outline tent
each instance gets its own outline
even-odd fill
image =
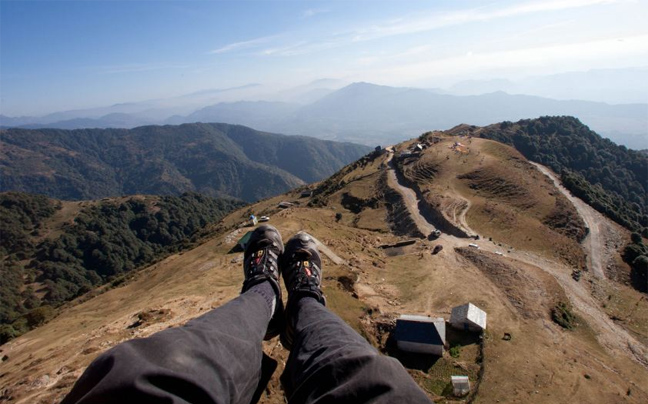
[[[252,234],[252,231],[248,231],[240,238],[234,246],[229,252],[230,253],[241,252],[245,251],[246,246]]]

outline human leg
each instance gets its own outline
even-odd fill
[[[290,403],[363,403],[367,402],[398,403],[427,403],[431,402],[396,359],[382,355],[340,318],[325,307],[325,302],[319,288],[321,281],[321,261],[314,242],[303,235],[298,241],[288,241],[282,264],[282,271],[289,294],[287,310],[288,318],[284,340],[291,352],[281,379]]]
[[[273,313],[280,313],[281,302],[278,284],[278,269],[277,260],[283,249],[280,235],[273,227],[265,226],[257,229],[251,237],[244,258],[245,281],[241,295],[227,304],[191,321],[184,326],[159,332],[148,338],[127,341],[106,352],[94,361],[77,382],[63,403],[157,403],[161,402],[180,403],[229,403],[248,404],[254,395],[260,380],[263,354],[261,344],[262,338],[271,336],[278,331]]]
[[[397,360],[380,354],[368,342],[336,315],[313,298],[305,297],[299,300],[295,320],[295,338],[282,380],[290,403],[405,403],[427,403],[431,402]]]
[[[272,313],[264,294],[275,293],[268,284],[260,284],[225,305],[189,322],[185,326],[166,330],[145,338],[127,341],[115,347],[98,357],[86,370],[62,404],[77,403],[235,403],[248,404],[261,378],[262,340]]]

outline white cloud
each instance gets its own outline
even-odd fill
[[[309,18],[315,16],[315,15],[329,12],[329,10],[325,9],[306,9],[302,14],[302,18]]]
[[[363,41],[377,39],[392,36],[425,32],[441,28],[475,22],[482,22],[491,20],[541,12],[556,11],[623,2],[627,0],[554,0],[550,1],[532,2],[491,10],[484,7],[443,13],[434,13],[424,17],[401,18],[397,20],[356,30],[352,41]]]
[[[271,56],[289,56],[309,54],[328,49],[337,48],[355,43],[401,35],[414,34],[457,25],[481,22],[527,14],[555,11],[616,3],[621,3],[633,0],[549,0],[547,1],[535,1],[498,8],[484,7],[454,11],[440,12],[430,12],[423,16],[419,14],[412,16],[402,16],[357,29],[350,29],[346,31],[329,35],[324,34],[317,38],[308,38],[294,44],[280,44],[261,51],[260,55]],[[227,45],[210,53],[220,53],[247,48],[255,47],[276,37],[275,36]],[[311,9],[304,11],[303,16],[308,17],[328,10]],[[420,47],[411,54],[402,53],[401,58],[427,51],[426,47]],[[364,63],[371,62],[367,58]]]
[[[110,74],[129,73],[150,71],[172,69],[183,69],[190,68],[190,65],[162,64],[146,64],[134,63],[125,65],[107,66],[101,67],[99,72],[103,74]]]
[[[279,47],[269,48],[262,50],[260,54],[267,55],[277,55],[288,56],[296,54],[300,54],[295,52],[307,45],[307,41],[301,41],[294,44]]]
[[[211,54],[221,54],[234,51],[245,49],[253,48],[266,43],[273,39],[277,37],[276,35],[272,36],[262,37],[250,40],[232,43],[228,44],[216,49],[212,50],[207,53]]]
[[[365,65],[365,66],[378,64],[382,62],[391,61],[395,60],[400,61],[404,59],[423,56],[430,55],[434,47],[430,45],[421,45],[412,47],[400,52],[389,54],[385,52],[380,52],[376,54],[368,56],[363,56],[356,59],[355,62],[360,65]]]
[[[332,40],[330,41],[314,42],[304,41],[300,41],[296,43],[278,47],[270,48],[261,51],[260,54],[268,56],[272,55],[277,56],[292,56],[309,54],[337,47],[341,44],[340,43]]]
[[[469,75],[491,70],[518,68],[543,69],[549,72],[556,66],[569,66],[575,69],[584,68],[610,67],[623,58],[630,57],[644,65],[648,65],[648,33],[634,36],[619,38],[608,38],[589,41],[565,44],[555,44],[541,47],[525,48],[511,50],[483,53],[472,51],[459,56],[375,69],[372,74],[383,79],[390,78],[394,80],[401,78],[406,78],[410,81],[438,76],[451,75]]]

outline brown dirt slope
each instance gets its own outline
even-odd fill
[[[403,161],[399,166],[404,175],[418,187],[428,205],[458,227],[469,227],[469,234],[476,234],[491,239],[504,246],[527,250],[558,259],[576,268],[584,268],[586,263],[584,254],[580,244],[586,233],[585,224],[576,210],[546,177],[513,148],[492,141],[467,137],[454,137],[436,133],[421,137],[429,146],[420,156]],[[430,177],[425,177],[431,172],[435,173]]]
[[[247,228],[239,226],[250,214],[267,215],[286,240],[300,229],[311,233],[340,259],[338,264],[324,255],[324,290],[331,308],[385,354],[397,357],[431,398],[438,402],[466,402],[448,395],[450,375],[467,374],[473,382],[472,403],[648,402],[648,362],[641,364],[646,352],[645,330],[637,325],[627,337],[622,326],[647,319],[648,307],[640,296],[626,294],[623,286],[606,279],[597,280],[587,275],[577,283],[569,274],[584,263],[582,249],[578,241],[580,224],[551,182],[511,149],[486,140],[453,138],[436,133],[438,139],[420,155],[428,177],[413,177],[420,187],[413,203],[404,199],[399,183],[384,180],[389,173],[392,153],[381,154],[349,166],[330,179],[318,185],[312,198],[301,198],[299,190],[250,205],[235,212],[213,227],[214,237],[198,247],[170,257],[138,273],[132,281],[69,308],[47,324],[1,347],[0,382],[1,400],[8,403],[50,403],[61,399],[93,358],[119,342],[181,324],[237,296],[243,278],[240,253],[228,253]],[[472,301],[488,313],[488,327],[483,336],[448,331],[448,351],[442,358],[412,357],[394,350],[390,333],[399,314],[417,314],[448,318],[453,306]],[[379,247],[410,238],[424,221],[433,228],[419,210],[418,196],[467,202],[450,215],[450,203],[442,214],[482,236],[479,250],[467,246],[476,240],[446,235],[432,241],[420,237],[412,244],[391,250]],[[278,379],[288,354],[277,339],[264,343],[264,351],[280,364],[260,402],[283,403],[285,399]],[[552,321],[551,310],[559,301],[567,304],[576,316],[577,326],[569,332]],[[466,154],[449,148],[457,141],[467,144]],[[410,229],[399,234],[394,226],[407,222]],[[393,215],[394,198],[400,198],[399,216]],[[430,252],[437,243],[447,247],[434,256]],[[281,200],[295,203],[283,211],[277,206]],[[617,321],[610,320],[612,314],[627,314]]]

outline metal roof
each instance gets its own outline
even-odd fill
[[[396,323],[395,337],[397,341],[403,341],[427,344],[436,345],[444,345],[445,339],[445,324],[444,322],[441,330],[437,327],[437,323],[444,319],[437,319],[421,316],[404,315],[399,318]]]

